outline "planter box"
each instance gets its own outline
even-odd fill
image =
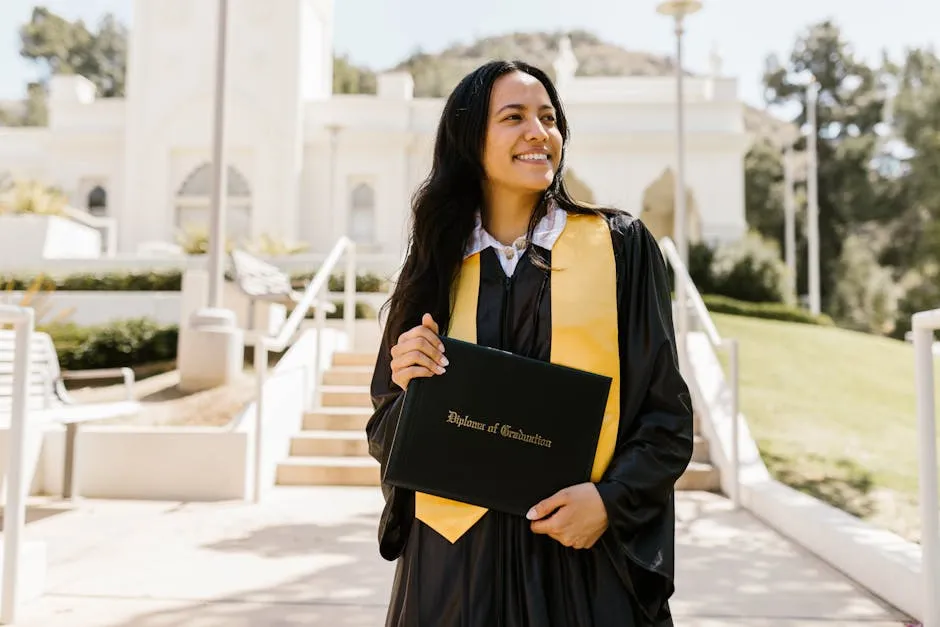
[[[54,259],[92,259],[101,257],[102,245],[102,234],[97,230],[60,216],[26,215],[0,215],[0,257],[3,261],[2,265],[16,265],[32,266],[43,260]]]

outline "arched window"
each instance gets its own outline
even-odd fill
[[[86,203],[88,212],[94,215],[103,215],[107,214],[107,192],[102,186],[98,185],[93,188],[88,194]]]
[[[180,229],[194,228],[208,230],[209,226],[209,215],[212,187],[212,171],[211,164],[205,163],[193,170],[182,183],[176,195],[176,226]],[[248,182],[242,173],[232,166],[228,166],[226,172],[226,230],[230,237],[237,239],[250,238],[251,193]]]
[[[373,243],[375,239],[375,194],[372,186],[366,183],[358,183],[351,192],[351,198],[348,229],[350,238],[359,243]]]

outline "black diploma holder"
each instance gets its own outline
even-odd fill
[[[446,337],[441,337],[449,363],[446,374],[411,380],[406,391],[383,479],[387,484],[522,516],[537,503],[564,488],[589,481],[611,383],[608,377]]]

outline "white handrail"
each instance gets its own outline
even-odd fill
[[[9,305],[0,305],[0,323],[13,324],[15,340],[12,401],[8,450],[7,489],[3,513],[3,530],[4,538],[2,595],[0,593],[0,623],[9,624],[15,622],[18,600],[18,579],[25,514],[25,491],[24,452],[26,439],[27,393],[29,383],[31,339],[34,330],[35,316],[33,309]]]
[[[324,308],[314,304],[329,302],[320,295],[328,288],[328,280],[341,257],[345,254],[346,262],[344,281],[344,324],[350,350],[355,344],[356,298],[356,242],[342,235],[305,289],[302,297],[275,336],[259,336],[255,344],[254,353],[254,365],[257,375],[257,393],[254,438],[254,475],[253,496],[255,503],[260,502],[262,490],[264,419],[264,388],[267,380],[268,356],[269,351],[279,352],[286,349],[292,337],[296,334],[310,309],[314,307],[317,333],[316,352],[313,371],[306,379],[314,387],[319,385],[319,372],[324,340],[325,316]],[[309,404],[313,390],[308,387],[304,392],[304,402]]]
[[[94,216],[88,213],[74,208],[70,206],[66,206],[62,212],[69,218],[92,228],[98,228],[105,229],[106,233],[105,238],[105,257],[115,257],[117,246],[117,223],[115,219],[106,217]]]
[[[700,324],[713,347],[727,351],[729,355],[730,366],[731,392],[732,457],[733,488],[732,501],[735,508],[740,508],[740,455],[739,432],[739,363],[738,340],[731,338],[722,338],[718,331],[698,290],[672,239],[664,236],[660,241],[661,250],[674,273],[676,281],[686,289],[676,290],[687,298]],[[687,344],[680,344],[679,350],[687,350]],[[688,354],[680,357],[687,363]],[[679,307],[683,308],[688,306],[680,301]]]
[[[934,331],[940,330],[940,309],[917,313],[912,318],[912,327],[915,356],[915,379],[920,450],[920,491],[923,592],[923,627],[940,627],[940,526],[940,500],[938,496],[936,428],[933,356]]]

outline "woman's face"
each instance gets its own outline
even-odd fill
[[[528,74],[516,71],[503,75],[494,83],[490,100],[490,108],[483,154],[483,163],[488,185],[509,191],[541,193],[552,183],[561,161],[563,138],[556,124],[555,111],[546,89],[538,79]]]

